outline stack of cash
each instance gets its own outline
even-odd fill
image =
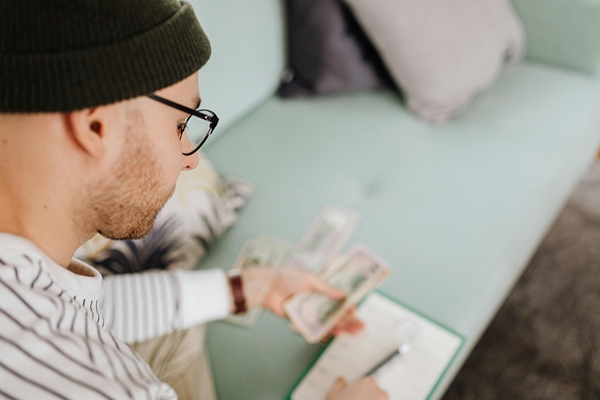
[[[287,265],[293,268],[302,268],[317,273],[322,272],[326,265],[336,257],[342,249],[344,245],[356,229],[360,220],[360,216],[357,212],[336,206],[328,206],[322,211],[303,236],[292,252],[288,261]]]
[[[352,307],[356,306],[367,294],[378,286],[388,277],[390,269],[386,263],[378,257],[364,245],[355,245],[346,255],[335,259],[321,274],[322,279],[330,285],[345,291],[347,296],[342,300],[335,300],[318,293],[299,294],[287,301],[284,308],[292,324],[304,337],[310,343],[315,343],[321,341]]]
[[[359,213],[337,206],[328,206],[319,215],[293,249],[290,243],[271,236],[263,235],[245,242],[233,268],[249,268],[258,266],[274,268],[284,266],[309,270],[320,275],[325,282],[346,292],[347,296],[344,300],[334,300],[318,293],[299,294],[288,300],[285,305],[285,310],[295,329],[300,332],[309,343],[320,342],[352,307],[356,305],[371,291],[383,282],[390,273],[389,266],[364,245],[357,245],[344,255],[339,254],[345,244],[357,227],[360,220]],[[228,317],[226,321],[246,327],[255,326],[261,311],[254,309],[242,315]]]

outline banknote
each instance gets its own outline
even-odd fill
[[[360,216],[357,212],[337,206],[328,206],[317,217],[295,247],[291,254],[287,264],[289,267],[306,269],[319,274],[323,269],[340,251],[355,230],[360,220]]]
[[[317,293],[302,294],[292,297],[284,306],[287,315],[293,325],[305,338],[310,343],[315,343],[323,339],[340,320],[350,308],[359,303],[368,293],[374,289],[386,279],[390,272],[389,266],[369,249],[365,245],[355,245],[345,256],[338,258],[324,270],[322,277],[328,284],[343,290],[348,294],[344,300],[335,300]]]
[[[275,268],[283,266],[293,246],[290,242],[268,235],[261,235],[257,237],[246,241],[243,246],[237,258],[233,268],[245,269],[255,267],[262,267]],[[242,314],[228,316],[224,321],[241,326],[251,328],[255,326],[262,312],[261,308],[253,308]]]

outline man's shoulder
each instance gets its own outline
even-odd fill
[[[43,311],[44,315],[53,314],[56,310],[56,304],[48,299],[54,295],[51,285],[56,284],[48,269],[42,252],[27,240],[11,235],[0,233],[0,308],[7,312],[10,310],[22,312],[32,318],[39,318],[39,312],[30,313],[31,310]],[[38,310],[36,306],[42,306]]]
[[[47,290],[53,280],[44,264],[42,256],[34,252],[22,251],[18,249],[10,250],[0,249],[0,309],[6,311],[19,309],[19,313],[24,312],[32,318],[39,317],[38,313],[28,313],[39,305],[43,305],[44,315],[55,313],[57,306],[47,299],[53,296],[52,290]],[[35,303],[36,307],[32,307]]]
[[[19,250],[7,250],[5,246],[0,252],[0,338],[0,362],[6,366],[4,372],[0,369],[0,379],[9,388],[27,398],[59,397],[64,398],[134,398],[174,396],[171,389],[157,380],[133,351],[104,328],[104,322],[99,310],[98,300],[81,299],[70,294],[51,273],[43,255]],[[6,368],[28,378],[4,381]],[[123,375],[121,367],[129,371],[139,371],[137,376]]]
[[[44,262],[41,254],[35,252],[24,248],[16,247],[11,249],[4,246],[0,246],[0,279],[6,284],[13,282],[19,284],[24,284],[31,285],[36,276],[42,273],[44,268],[43,266]]]

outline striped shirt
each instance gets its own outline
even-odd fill
[[[74,259],[68,269],[59,266],[27,240],[11,235],[0,233],[0,398],[17,399],[172,399],[177,397],[170,387],[157,379],[148,366],[127,344],[137,342],[226,316],[229,311],[229,297],[226,278],[222,270],[162,272],[152,272],[129,275],[112,276],[104,280],[95,269]]]

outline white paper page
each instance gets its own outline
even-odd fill
[[[388,393],[391,400],[425,400],[463,342],[460,337],[377,293],[373,293],[363,303],[358,311],[358,316],[366,325],[365,331],[357,336],[344,335],[335,339],[322,355],[291,396],[293,400],[324,400],[329,391],[338,377],[343,377],[349,382],[357,380],[402,344],[409,342],[412,346],[409,352],[400,357],[389,370],[377,378],[380,387]]]

